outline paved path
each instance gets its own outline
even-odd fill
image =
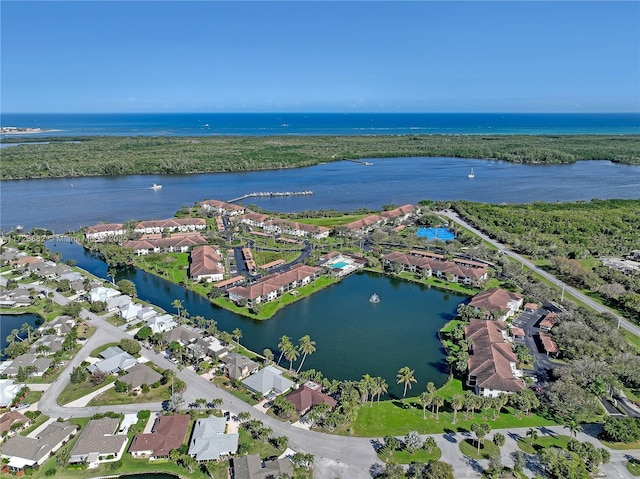
[[[607,313],[614,317],[619,321],[619,325],[635,335],[640,337],[640,327],[631,323],[624,318],[613,312],[608,308],[604,306],[540,268],[524,257],[507,249],[506,246],[494,240],[459,217],[455,212],[447,211],[438,213],[446,217],[470,230],[480,237],[494,246],[505,255],[514,259],[523,264],[560,288],[564,288],[568,293],[593,309],[601,313]]]

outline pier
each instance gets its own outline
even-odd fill
[[[312,195],[314,191],[310,191],[288,192],[255,192],[244,195],[227,201],[228,203],[232,203],[244,200],[245,199],[253,197],[273,197],[296,196],[301,196]]]

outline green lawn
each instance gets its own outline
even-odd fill
[[[30,426],[26,429],[20,432],[20,435],[25,436],[26,436],[43,424],[49,419],[49,417],[44,415],[45,414],[40,414],[35,420],[31,426]]]
[[[476,460],[489,458],[493,455],[498,454],[500,449],[491,441],[485,438],[484,444],[480,444],[479,453],[478,452],[478,447],[475,439],[466,439],[460,442],[459,448],[464,455]]]
[[[224,377],[217,377],[212,380],[215,385],[224,389],[239,399],[251,405],[257,404],[257,402],[254,398],[252,393],[246,389],[242,387],[237,389],[232,387],[229,379]]]
[[[622,328],[620,330],[623,335],[631,345],[635,347],[638,352],[640,352],[640,337],[639,337],[628,331]]]
[[[114,388],[111,388],[91,400],[88,404],[88,406],[97,406],[117,404],[145,403],[152,402],[161,402],[169,399],[171,395],[170,390],[165,386],[161,386],[157,388],[150,388],[149,392],[136,395],[130,395],[127,393],[117,393]]]
[[[640,460],[634,459],[630,459],[627,464],[627,468],[630,473],[634,476],[640,476]]]
[[[545,436],[539,437],[532,443],[529,437],[518,438],[517,443],[518,447],[524,452],[530,454],[537,454],[542,449],[550,447],[558,447],[566,450],[568,442],[571,438],[570,436],[562,435],[556,436]]]
[[[114,377],[109,377],[102,383],[94,387],[89,380],[79,384],[73,384],[69,383],[61,393],[58,398],[58,404],[64,405],[69,403],[101,388],[110,383],[115,381]]]
[[[640,440],[632,443],[622,443],[610,442],[603,440],[599,438],[600,442],[605,445],[605,446],[615,450],[635,450],[640,449]]]
[[[432,461],[439,460],[442,453],[440,449],[436,446],[433,451],[429,452],[423,449],[417,449],[412,453],[406,450],[406,449],[394,451],[390,454],[381,454],[380,459],[388,463],[401,464],[411,464],[412,462],[421,463],[425,463]]]
[[[357,221],[369,215],[367,214],[353,214],[349,215],[345,215],[333,217],[311,218],[299,218],[295,220],[296,222],[313,225],[326,227],[331,228],[336,226],[340,226],[352,222]]]
[[[463,410],[458,412],[456,424],[452,424],[453,412],[444,407],[439,414],[439,420],[430,417],[427,409],[427,418],[423,420],[423,412],[421,407],[417,405],[415,398],[408,398],[404,400],[385,401],[378,403],[374,403],[372,407],[364,405],[359,408],[358,415],[352,426],[354,435],[367,437],[392,435],[399,436],[414,430],[422,434],[439,434],[448,431],[469,431],[472,423],[486,420],[481,412],[476,412],[474,417],[464,420]],[[491,426],[492,430],[519,427],[535,427],[555,424],[553,422],[535,414],[518,418],[511,413],[509,408],[505,408],[496,420],[492,420],[492,412],[487,413],[486,422]],[[453,388],[443,390],[442,396],[450,394]]]

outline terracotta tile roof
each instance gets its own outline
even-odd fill
[[[524,329],[515,327],[513,328],[511,328],[511,332],[512,336],[520,336],[524,337],[525,336],[525,332]]]
[[[317,404],[327,404],[332,408],[336,406],[337,403],[335,399],[323,393],[319,390],[310,388],[304,385],[299,388],[295,389],[285,396],[287,400],[293,403],[299,413],[305,412]]]
[[[469,325],[465,327],[465,334],[467,339],[471,339],[473,353],[469,358],[468,366],[469,376],[475,376],[477,387],[508,392],[516,392],[524,389],[524,383],[518,378],[514,377],[511,364],[517,362],[517,358],[510,344],[505,342],[503,332],[505,328],[500,322],[472,319]]]
[[[206,245],[204,246],[198,246],[193,248],[190,255],[191,262],[189,268],[189,273],[191,277],[212,274],[224,274],[224,269],[221,263],[222,261],[222,257],[214,247]]]
[[[95,233],[123,230],[123,224],[114,223],[112,224],[101,224],[90,226],[86,228],[85,233]]]
[[[170,451],[179,447],[183,444],[186,435],[190,420],[190,415],[179,415],[175,414],[170,416],[159,416],[156,420],[151,433],[139,434],[135,436],[129,448],[129,452],[142,452],[151,450],[153,456],[162,457],[168,456]]]
[[[495,287],[479,293],[473,297],[469,304],[469,306],[481,309],[485,309],[491,311],[507,311],[509,308],[508,304],[512,301],[519,300],[523,297],[516,293],[511,292]]]
[[[556,343],[549,333],[544,332],[540,332],[539,334],[541,342],[546,352],[552,354],[559,352],[559,349]]]
[[[229,289],[231,294],[235,294],[248,300],[252,300],[258,297],[267,295],[296,281],[300,281],[307,277],[317,275],[323,270],[317,267],[309,266],[302,264],[298,264],[288,271],[265,276],[260,281],[248,286],[240,286]]]
[[[416,211],[416,207],[411,204],[406,204],[391,210],[382,212],[380,216],[391,218],[394,218],[414,213]]]
[[[386,221],[384,217],[377,215],[371,215],[361,219],[344,225],[347,228],[353,231],[358,231],[383,222]]]
[[[540,321],[539,326],[540,328],[551,329],[552,329],[558,320],[557,314],[554,312],[550,312]]]
[[[24,425],[30,424],[30,419],[18,411],[10,411],[0,416],[0,434],[10,430],[12,425],[18,423],[22,423],[24,427]]]

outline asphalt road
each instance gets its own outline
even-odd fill
[[[640,328],[589,297],[547,272],[541,269],[533,263],[524,257],[514,252],[509,250],[502,244],[489,237],[459,217],[455,212],[447,211],[439,213],[457,223],[472,231],[477,235],[497,248],[504,254],[514,259],[523,264],[560,288],[564,288],[566,292],[575,297],[588,306],[601,313],[608,313],[617,319],[621,327],[640,337]]]

